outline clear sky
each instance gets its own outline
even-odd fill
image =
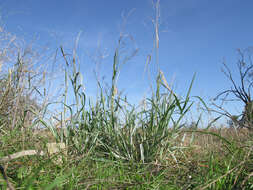
[[[131,101],[138,102],[149,90],[147,74],[143,74],[147,57],[152,52],[153,44],[154,30],[151,19],[154,18],[154,10],[151,0],[35,0],[0,0],[0,11],[5,28],[9,31],[27,40],[37,37],[36,44],[47,45],[52,49],[57,48],[61,45],[70,50],[78,33],[82,31],[78,48],[78,52],[81,62],[81,68],[88,95],[94,95],[96,91],[93,70],[95,66],[92,56],[96,57],[96,50],[100,41],[100,50],[105,56],[100,67],[100,75],[105,76],[108,82],[111,78],[113,58],[113,54],[121,31],[132,36],[134,41],[128,41],[127,46],[128,50],[139,48],[138,54],[125,65],[123,65],[118,82],[120,90],[124,90]],[[237,48],[246,48],[253,45],[253,0],[162,0],[160,0],[160,19],[159,36],[160,40],[159,53],[159,64],[168,81],[174,80],[175,89],[181,94],[185,94],[194,73],[196,72],[196,79],[192,91],[192,95],[200,95],[205,99],[212,98],[219,92],[230,87],[230,84],[221,71],[222,62],[225,58],[227,65],[234,69],[238,56],[236,52]],[[128,15],[125,26],[122,15]]]

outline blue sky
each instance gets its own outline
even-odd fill
[[[10,32],[29,41],[33,37],[37,37],[36,43],[55,49],[62,45],[68,50],[72,48],[77,34],[82,31],[78,48],[78,52],[81,62],[81,69],[88,94],[93,95],[97,92],[93,72],[95,65],[92,56],[96,57],[98,48],[98,42],[100,42],[100,52],[107,56],[101,62],[100,74],[109,82],[112,72],[113,54],[121,31],[132,36],[134,41],[127,40],[128,52],[135,48],[139,49],[138,54],[122,67],[118,83],[119,89],[124,91],[132,102],[138,102],[144,95],[149,93],[148,78],[144,71],[147,56],[152,52],[153,44],[154,30],[151,19],[154,18],[154,9],[150,0],[44,0],[0,0],[0,11],[5,28]],[[174,80],[175,89],[180,94],[185,94],[194,73],[196,72],[196,79],[192,91],[192,95],[199,95],[207,100],[214,97],[217,93],[230,87],[230,84],[221,71],[222,62],[225,58],[227,65],[234,70],[238,56],[236,52],[237,48],[245,48],[252,46],[253,36],[253,1],[249,0],[240,1],[235,0],[160,0],[160,19],[159,36],[160,40],[159,53],[159,64],[168,81]],[[122,15],[127,15],[130,13],[126,20],[125,25]],[[153,68],[156,63],[152,62]]]

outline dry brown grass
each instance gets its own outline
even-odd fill
[[[178,143],[182,143],[183,146],[197,146],[204,147],[215,146],[219,147],[219,146],[224,143],[217,137],[211,134],[204,134],[196,132],[194,134],[194,139],[191,144],[192,133],[188,131],[187,132],[183,129],[181,132],[181,134],[178,139]],[[207,131],[203,129],[199,129],[199,131],[205,132],[209,132],[217,134],[222,137],[231,141],[235,141],[239,143],[243,143],[249,139],[252,132],[247,129],[242,129],[222,128],[219,129],[215,128],[209,128]],[[186,135],[185,140],[181,141],[184,135]]]

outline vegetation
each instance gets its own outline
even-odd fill
[[[0,169],[2,176],[0,183],[1,189],[135,189],[228,189],[253,189],[253,144],[252,127],[234,128],[215,128],[213,124],[215,120],[206,126],[199,126],[200,118],[188,128],[184,121],[186,115],[192,108],[194,103],[199,101],[208,109],[204,101],[198,96],[193,97],[190,92],[194,81],[194,76],[184,97],[178,96],[168,84],[165,77],[160,70],[157,75],[155,89],[149,98],[145,98],[142,104],[137,107],[129,103],[127,99],[118,91],[117,84],[121,64],[132,57],[134,53],[120,60],[120,50],[123,37],[120,37],[119,44],[114,53],[113,70],[110,88],[104,87],[98,79],[97,83],[99,91],[94,103],[85,93],[84,86],[81,81],[82,75],[78,68],[76,53],[65,52],[64,47],[60,47],[61,56],[66,64],[65,69],[64,94],[60,101],[47,101],[46,94],[43,85],[46,80],[47,73],[37,69],[38,67],[32,61],[33,55],[19,49],[14,49],[10,46],[2,47],[1,58],[5,56],[4,52],[17,52],[10,55],[16,62],[14,67],[7,72],[1,72],[0,84]],[[227,92],[247,96],[246,105],[251,101],[249,92],[242,87],[238,88],[234,83],[228,70],[228,75],[235,88]],[[63,143],[65,146],[54,154],[47,153],[47,142]],[[63,108],[59,113],[52,113],[51,105]],[[75,100],[73,104],[68,104],[68,97],[74,95]],[[243,84],[244,76],[240,69],[240,74]],[[0,68],[4,69],[3,63],[8,63],[5,58]],[[54,161],[61,156],[61,162]],[[249,112],[245,111],[244,119]]]
[[[232,124],[234,124],[241,128],[248,128],[249,130],[253,130],[253,109],[251,93],[252,93],[252,88],[253,80],[252,82],[253,72],[253,67],[251,58],[252,56],[252,48],[248,48],[244,51],[238,49],[239,59],[237,63],[237,65],[239,76],[239,82],[236,81],[232,74],[230,69],[225,62],[224,64],[223,62],[224,67],[223,71],[225,75],[230,81],[232,83],[232,87],[231,88],[224,91],[217,95],[216,100],[222,97],[223,102],[238,101],[238,100],[244,103],[244,110],[241,115],[233,115],[228,111],[226,110],[221,106],[214,105],[218,108],[219,111],[216,111],[230,118],[232,122]],[[232,99],[230,97],[231,95],[234,96]]]

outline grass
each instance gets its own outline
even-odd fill
[[[112,68],[111,87],[105,87],[97,80],[98,94],[94,103],[85,93],[82,81],[82,75],[78,68],[76,52],[71,55],[65,52],[64,47],[60,48],[63,60],[66,64],[64,71],[65,76],[64,95],[60,101],[44,102],[34,97],[46,94],[45,89],[33,82],[36,77],[42,83],[46,80],[43,72],[35,72],[34,66],[18,52],[16,57],[17,65],[6,74],[1,72],[0,83],[0,100],[0,163],[8,179],[8,184],[3,175],[0,179],[0,188],[6,189],[10,183],[15,189],[167,189],[213,189],[218,190],[253,189],[253,135],[251,130],[227,128],[218,129],[214,127],[212,122],[208,126],[200,128],[198,120],[194,127],[188,128],[184,124],[184,120],[196,101],[200,101],[206,108],[204,101],[199,96],[191,97],[191,91],[195,76],[194,75],[184,96],[179,96],[170,88],[163,73],[159,71],[156,78],[154,89],[151,96],[143,100],[143,104],[137,106],[131,105],[118,89],[117,82],[121,65],[135,54],[125,57],[122,62],[119,55],[122,37],[115,51]],[[34,150],[45,151],[43,155],[22,156],[4,162],[1,158],[25,150]],[[67,148],[55,154],[46,153],[48,142],[64,143]],[[51,105],[61,107],[59,114],[53,113],[50,109]],[[75,99],[74,104],[68,104],[68,99],[72,91]],[[55,162],[59,155],[63,157],[62,163]]]
[[[219,141],[212,135],[208,141],[204,133],[196,138],[207,140],[200,146],[196,147],[193,145],[176,152],[175,151],[173,156],[169,153],[160,160],[159,157],[149,162],[144,163],[136,161],[127,161],[120,159],[115,159],[114,156],[108,157],[99,156],[94,152],[95,155],[75,154],[69,154],[62,165],[57,165],[48,157],[39,157],[35,156],[18,158],[18,160],[13,160],[7,164],[6,172],[11,182],[17,187],[21,189],[35,189],[39,188],[46,189],[240,189],[244,181],[244,189],[252,189],[252,179],[245,180],[247,176],[252,170],[252,153],[245,148],[238,148],[241,142],[245,146],[244,141],[235,143],[230,149],[235,149],[231,154],[224,143],[225,142]],[[4,142],[6,149],[2,149],[7,154],[21,150],[19,147],[20,143],[18,140],[14,141],[7,138]],[[38,138],[34,137],[34,139],[27,143],[25,149],[31,149],[38,148],[33,143]],[[19,132],[13,132],[17,140]],[[209,144],[210,139],[217,143],[213,144]],[[198,144],[202,141],[195,140]]]
[[[66,144],[68,154],[58,153],[64,155],[63,164],[54,163],[54,156],[47,155],[43,156],[25,156],[3,163],[9,182],[20,189],[244,189],[253,189],[253,182],[251,177],[253,168],[252,161],[252,133],[246,130],[225,129],[216,129],[211,127],[207,129],[200,129],[196,127],[192,129],[182,127],[182,120],[190,109],[194,102],[191,100],[190,93],[194,78],[191,83],[185,98],[178,97],[173,91],[163,92],[161,88],[166,85],[164,77],[161,72],[156,79],[156,90],[152,97],[145,100],[145,107],[138,109],[131,105],[127,101],[115,92],[116,84],[115,80],[116,76],[112,76],[112,84],[110,93],[106,94],[99,83],[100,93],[94,105],[90,102],[86,105],[87,99],[80,82],[80,72],[76,70],[75,63],[67,63],[75,68],[65,69],[65,85],[67,89],[67,81],[70,80],[76,99],[76,104],[67,106],[66,99],[59,103],[65,106],[59,120],[61,127],[57,128],[44,116],[47,111],[47,106],[40,110],[30,109],[34,118],[30,126],[21,122],[10,130],[3,124],[1,139],[1,157],[24,150],[46,150],[46,142],[62,142]],[[114,60],[113,75],[117,75],[117,55],[116,51]],[[2,179],[0,183],[2,188],[7,187],[6,181]],[[44,126],[44,129],[34,129],[36,125]],[[20,119],[25,121],[25,114],[22,114]]]

